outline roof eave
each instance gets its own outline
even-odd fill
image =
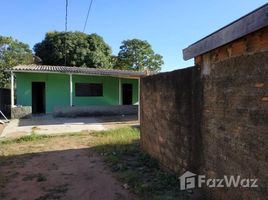
[[[143,75],[127,75],[119,74],[121,75],[109,74],[105,74],[89,73],[84,73],[68,72],[60,72],[52,71],[30,70],[24,70],[8,69],[10,70],[5,70],[6,72],[21,73],[35,73],[58,74],[65,74],[67,75],[72,74],[76,75],[91,76],[105,76],[114,77],[125,78],[138,79],[146,76],[145,74]]]
[[[215,32],[196,42],[183,50],[183,56],[184,60],[188,60],[197,56],[208,52],[219,47],[229,43],[244,36],[263,28],[268,26],[268,2],[266,4],[233,22]]]

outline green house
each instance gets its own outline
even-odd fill
[[[11,107],[20,107],[31,106],[32,113],[53,113],[58,108],[67,109],[71,107],[75,108],[91,106],[107,106],[134,105],[139,105],[139,81],[141,77],[146,76],[145,72],[119,70],[101,69],[78,67],[52,66],[36,65],[20,65],[11,69]]]

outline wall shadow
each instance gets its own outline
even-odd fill
[[[156,160],[152,159],[149,155],[143,153],[140,149],[139,140],[135,140],[130,144],[115,144],[101,145],[92,147],[75,149],[75,148],[63,150],[32,153],[27,153],[22,155],[6,156],[0,156],[0,196],[1,200],[10,199],[25,199],[32,200],[51,199],[77,199],[81,200],[96,199],[116,199],[119,195],[121,199],[132,199],[133,195],[131,195],[122,187],[124,183],[128,183],[128,190],[136,194],[142,195],[147,198],[152,199],[157,195],[161,197],[165,195],[177,197],[185,194],[179,191],[179,185],[177,177],[173,174],[165,172],[161,170]],[[121,183],[116,182],[111,172],[112,171],[123,181]],[[107,164],[110,168],[106,168]]]
[[[12,156],[0,156],[0,200],[11,199],[26,199],[30,200],[53,199],[91,199],[115,199],[117,194],[127,199],[129,198],[129,193],[125,190],[117,183],[104,165],[102,160],[94,152],[92,148],[84,148],[80,149],[73,149],[45,152],[32,153]]]

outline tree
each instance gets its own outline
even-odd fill
[[[111,48],[104,42],[103,38],[96,34],[92,34],[90,35],[79,32],[48,32],[42,42],[38,43],[34,46],[34,50],[37,56],[42,59],[42,64],[49,65],[65,65],[65,52],[66,54],[66,65],[69,66],[100,68],[112,68]]]
[[[155,53],[152,48],[150,44],[146,41],[144,41],[137,39],[133,39],[131,40],[127,40],[123,41],[119,51],[116,64],[116,68],[125,69],[140,70],[144,70],[155,71],[157,72],[161,70],[161,65],[165,63],[163,61],[161,55]]]
[[[34,57],[28,45],[17,40],[15,40],[11,37],[0,36],[0,87],[7,87],[9,82],[9,78],[10,76],[5,70],[9,69],[14,66],[21,64],[30,64],[34,62]]]

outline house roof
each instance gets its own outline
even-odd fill
[[[61,73],[70,74],[91,75],[111,76],[122,77],[129,77],[134,78],[143,77],[148,75],[148,73],[144,71],[136,71],[124,70],[104,69],[91,68],[81,67],[74,67],[58,66],[38,65],[19,65],[14,67],[10,70],[9,71],[15,72],[42,73]]]
[[[238,19],[231,23],[216,31],[202,39],[194,43],[188,47],[183,50],[183,56],[184,60],[187,60],[197,56],[208,52],[214,49],[224,45],[242,37],[248,34],[268,26],[268,2],[266,4],[259,8]]]

